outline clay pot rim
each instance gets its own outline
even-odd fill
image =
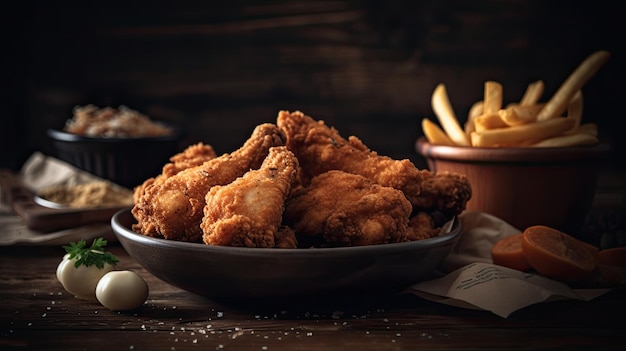
[[[455,161],[469,163],[481,162],[494,163],[550,163],[568,161],[600,161],[609,154],[610,148],[608,144],[604,143],[586,146],[544,148],[488,148],[457,146],[434,145],[429,143],[425,137],[420,137],[417,141],[415,146],[418,153],[427,159],[435,159]]]

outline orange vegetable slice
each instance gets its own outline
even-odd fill
[[[602,250],[597,253],[597,259],[599,263],[607,264],[626,268],[626,247],[616,247],[614,248],[606,249]]]
[[[531,267],[524,255],[521,245],[521,242],[523,233],[520,233],[511,235],[497,241],[492,247],[491,252],[491,256],[494,264],[522,271],[528,271]]]
[[[541,225],[537,225],[526,228],[523,233],[521,243],[523,252],[531,267],[535,269],[538,273],[550,278],[567,282],[581,281],[591,276],[596,266],[596,259],[586,244],[556,229]]]
[[[614,248],[602,250],[597,253],[597,268],[603,280],[610,284],[617,285],[626,284],[626,247],[617,247]]]

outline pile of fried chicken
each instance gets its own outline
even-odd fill
[[[424,239],[439,235],[442,224],[463,212],[471,196],[471,186],[463,174],[436,172],[417,168],[409,159],[397,160],[373,152],[354,135],[344,139],[336,129],[299,111],[279,111],[276,123],[259,124],[243,146],[236,151],[218,156],[210,145],[198,143],[171,157],[158,176],[148,179],[134,190],[134,206],[131,211],[137,222],[131,229],[146,236],[212,245],[269,248],[298,248],[354,246],[404,242]]]

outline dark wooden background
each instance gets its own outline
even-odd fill
[[[529,82],[542,78],[546,83],[546,96],[554,92],[567,75],[591,52],[601,49],[611,50],[612,58],[585,87],[585,121],[599,123],[601,138],[613,144],[613,166],[621,167],[617,155],[624,150],[625,91],[624,54],[624,11],[619,1],[464,0],[393,1],[375,0],[294,1],[288,0],[256,1],[63,1],[14,2],[11,11],[5,4],[0,15],[2,31],[0,166],[17,169],[33,151],[52,152],[44,132],[49,128],[62,128],[75,105],[129,106],[154,118],[178,123],[187,130],[187,143],[202,141],[212,144],[218,152],[229,152],[239,147],[258,123],[273,122],[279,109],[300,110],[336,127],[343,135],[355,134],[374,150],[398,158],[410,158],[421,166],[425,166],[414,150],[414,142],[421,134],[420,119],[434,116],[429,102],[436,83],[445,82],[456,112],[463,120],[471,104],[482,97],[484,80],[497,80],[503,84],[506,102],[518,100]]]

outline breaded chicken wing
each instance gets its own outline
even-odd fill
[[[284,132],[286,136],[286,144],[300,160],[301,168],[301,180],[304,185],[308,184],[313,177],[330,170],[340,170],[350,173],[361,175],[381,185],[394,188],[403,191],[408,199],[412,200],[419,194],[422,177],[421,171],[408,159],[396,160],[386,156],[379,155],[374,151],[372,151],[355,136],[350,136],[347,140],[342,137],[336,129],[328,126],[322,121],[317,121],[299,111],[294,112],[280,111],[277,118],[277,124]]]
[[[170,177],[178,173],[183,170],[200,165],[209,160],[216,158],[217,156],[212,146],[201,142],[190,146],[189,146],[182,152],[175,155],[170,158],[171,162],[163,166],[162,175],[166,177]]]
[[[210,245],[235,246],[272,248],[277,246],[278,241],[282,247],[296,246],[288,242],[289,231],[280,231],[281,226],[285,200],[297,176],[298,159],[284,146],[270,148],[269,153],[258,170],[250,170],[241,177],[226,185],[212,187],[206,195],[206,202],[201,227],[203,231],[203,241]],[[280,241],[277,239],[280,232]]]
[[[133,226],[133,230],[144,235],[182,241],[202,242],[202,231],[200,227],[205,203],[205,197],[210,188],[216,185],[228,184],[248,171],[259,167],[267,155],[271,147],[284,145],[284,136],[275,124],[266,123],[256,127],[251,136],[240,149],[205,162],[198,166],[187,168],[159,182],[145,188],[143,195],[139,196],[132,210],[134,216],[138,223]]]
[[[463,175],[446,174],[438,175],[426,170],[418,169],[409,159],[397,160],[373,152],[355,136],[350,136],[346,141],[337,130],[298,111],[294,112],[280,111],[277,118],[277,124],[285,133],[287,147],[299,158],[301,169],[300,175],[302,184],[306,186],[312,178],[329,170],[338,170],[361,175],[381,185],[401,190],[413,206],[414,211],[430,211],[439,210],[447,215],[458,215],[463,211],[471,196],[470,182]]]
[[[428,213],[438,212],[444,215],[448,220],[452,216],[460,214],[465,208],[467,203],[471,197],[472,191],[470,184],[467,178],[464,174],[449,172],[438,172],[424,171],[422,174],[421,193],[411,201],[415,209],[419,211],[430,212]]]
[[[404,241],[413,241],[426,239],[437,236],[441,232],[441,227],[437,225],[433,217],[425,212],[419,212],[410,218],[406,237]]]
[[[336,170],[332,170],[321,174],[313,178],[310,185],[288,200],[284,216],[285,222],[295,230],[296,234],[312,241],[318,236],[322,237],[321,242],[329,246],[347,246],[370,245],[405,241],[409,217],[413,208],[401,191],[393,188],[380,185],[363,176]]]
[[[201,165],[205,162],[216,157],[216,154],[212,146],[198,142],[197,144],[189,146],[186,149],[170,158],[170,163],[165,164],[162,169],[162,173],[154,177],[147,179],[140,185],[134,189],[134,199],[135,204],[148,187],[156,183],[159,183],[185,169]]]
[[[275,242],[275,248],[286,248],[293,249],[298,248],[298,243],[296,235],[294,230],[288,226],[282,224],[276,235]]]

